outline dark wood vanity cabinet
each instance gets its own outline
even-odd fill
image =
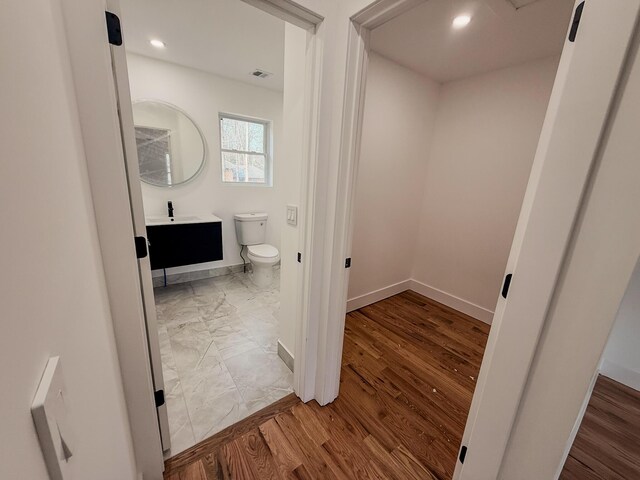
[[[208,222],[206,223],[184,223],[153,225],[147,225],[150,261],[152,270],[223,260],[222,227],[222,222]]]

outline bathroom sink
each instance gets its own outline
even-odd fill
[[[218,217],[211,214],[200,214],[202,215],[180,216],[176,216],[172,218],[165,216],[160,216],[146,217],[146,226],[155,225],[187,224],[198,223],[215,223],[223,221]]]

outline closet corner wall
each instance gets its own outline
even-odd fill
[[[490,324],[554,80],[559,58],[555,56],[442,84],[373,52],[368,70],[361,153],[354,210],[353,265],[350,278],[348,310],[353,310],[408,289],[416,291]]]

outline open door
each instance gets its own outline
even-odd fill
[[[138,266],[148,342],[158,419],[163,451],[171,448],[168,416],[164,396],[164,381],[162,367],[152,280],[148,249],[145,219],[140,181],[137,150],[135,138],[132,108],[124,43],[119,17],[119,7],[108,1],[108,8],[114,7],[106,15],[118,113],[123,146],[131,210],[136,241],[136,249],[138,256]]]
[[[500,468],[539,339],[565,258],[575,222],[580,213],[584,193],[606,127],[640,9],[640,0],[627,0],[616,2],[605,0],[578,0],[573,21],[570,26],[517,227],[487,346],[463,439],[454,479],[493,480],[500,478]]]

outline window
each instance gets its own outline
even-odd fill
[[[221,150],[222,170],[222,182],[227,183],[271,185],[271,163],[269,153],[269,122],[262,121],[234,116],[220,115]]]

